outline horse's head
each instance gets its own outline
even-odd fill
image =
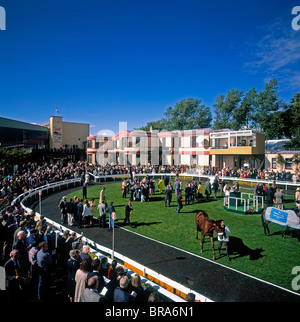
[[[220,220],[216,220],[215,223],[215,230],[217,233],[223,230],[222,222],[224,222],[223,219],[218,219]]]

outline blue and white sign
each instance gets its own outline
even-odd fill
[[[283,226],[287,226],[296,229],[300,229],[300,219],[295,212],[296,211],[290,210],[282,210],[272,207],[268,207],[265,212],[265,218],[266,220]]]

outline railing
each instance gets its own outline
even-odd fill
[[[243,205],[244,209],[244,212],[248,211],[250,208],[250,204],[252,200],[252,204],[254,210],[255,208],[257,213],[259,209],[259,203],[261,206],[260,208],[264,208],[264,199],[262,196],[258,196],[250,193],[241,193],[241,197],[236,197],[226,196],[224,199],[224,206],[226,206],[226,202],[228,202],[228,206],[227,204],[228,209],[230,209],[230,200],[235,200],[235,210],[238,210],[238,206],[239,202],[238,203],[239,199]],[[243,197],[243,195],[247,195],[248,196],[247,198]]]
[[[223,179],[226,181],[234,181],[250,183],[252,188],[256,183],[273,184],[274,181],[276,185],[285,186],[286,191],[288,187],[296,187],[294,188],[300,187],[300,182],[295,183],[291,182],[260,179],[244,178],[225,176],[218,176],[220,180]],[[178,176],[181,179],[185,180],[186,178],[190,179],[191,178],[200,180],[201,179],[209,179],[212,183],[214,180],[216,175],[207,175],[199,174],[192,172],[181,173],[183,174],[167,173],[149,173],[143,174],[139,173],[132,176],[139,177],[145,177],[147,174],[150,178],[153,177],[162,178],[166,175],[174,178]],[[100,176],[96,175],[89,173],[90,176],[93,177],[95,182],[101,182],[101,180],[106,183],[106,180],[111,178],[115,181],[120,178],[121,179],[130,178],[130,174],[104,175]]]
[[[134,261],[121,254],[114,251],[114,258],[124,263],[124,267],[129,268],[128,273],[132,275],[138,273],[141,275],[143,283],[149,286],[170,300],[176,302],[185,302],[184,297],[186,294],[191,293],[195,294],[196,301],[207,302],[213,302],[212,300],[199,293],[196,292],[162,275],[150,269],[145,266]],[[19,196],[14,200],[14,204],[19,202],[23,209],[29,214],[30,214],[34,211],[25,205],[27,199],[34,197],[38,194],[42,194],[44,192],[49,193],[54,192],[57,187],[61,190],[63,186],[69,187],[69,183],[75,185],[81,181],[79,178],[74,179],[47,185],[34,189]],[[107,255],[103,255],[103,253],[112,256],[112,250],[101,245],[83,236],[82,241],[89,245],[92,253],[99,257],[107,257]],[[49,224],[53,225],[56,236],[56,247],[57,245],[58,236],[62,234],[66,230],[73,232],[69,227],[65,227],[48,218],[45,218]],[[36,217],[39,218],[41,213],[35,212]],[[112,259],[108,257],[108,260],[111,264]],[[78,238],[79,234],[75,232]],[[163,285],[167,287],[159,286]],[[152,279],[155,283],[151,281]]]

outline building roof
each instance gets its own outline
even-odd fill
[[[9,119],[1,117],[0,118],[0,127],[14,128],[18,129],[22,129],[38,131],[43,131],[47,132],[50,130],[46,127],[30,123]]]

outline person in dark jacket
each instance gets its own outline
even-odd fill
[[[77,222],[77,226],[80,228],[82,226],[82,222],[83,206],[83,199],[82,199],[78,202],[77,207],[77,217],[78,221]]]
[[[127,276],[123,276],[120,280],[120,285],[115,288],[113,296],[113,302],[132,302],[132,298],[130,294],[126,291],[128,287],[129,283],[128,277]]]
[[[15,303],[15,301],[19,301],[23,298],[24,292],[24,280],[21,276],[21,270],[22,268],[19,261],[19,251],[17,250],[13,250],[10,254],[10,259],[5,263],[4,267],[5,271],[6,287],[8,295],[8,302],[11,303]]]
[[[170,204],[172,200],[172,189],[170,184],[166,187],[165,192],[165,207],[167,207],[167,203],[169,208],[170,206]]]
[[[183,207],[183,201],[181,192],[179,192],[177,199],[177,206],[178,206],[176,211],[178,214]]]
[[[80,264],[79,259],[79,254],[80,254],[79,250],[71,250],[70,253],[70,258],[67,263],[67,274],[68,272],[67,279],[67,292],[70,302],[73,302],[75,293],[76,284],[75,277],[76,273],[79,268]]]
[[[127,222],[130,226],[131,224],[130,219],[130,215],[133,209],[132,204],[131,206],[131,201],[129,201],[127,205],[125,207],[125,215],[124,224],[125,226]]]

